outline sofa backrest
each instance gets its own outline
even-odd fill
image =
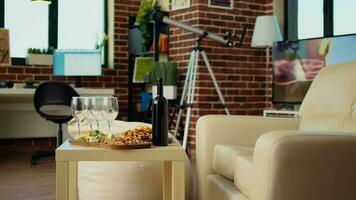
[[[331,65],[322,69],[314,80],[302,103],[300,111],[301,120],[299,130],[306,131],[356,131],[356,61],[355,61],[345,63],[336,65]]]

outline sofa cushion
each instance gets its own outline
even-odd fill
[[[304,99],[300,109],[300,114],[301,118],[300,129],[302,131],[356,131],[356,97],[355,88],[356,80],[355,76],[356,72],[356,61],[351,61],[340,64],[324,67],[318,74],[313,81]]]
[[[220,175],[208,175],[206,180],[207,184],[207,189],[209,192],[209,194],[205,200],[248,200],[248,198],[240,191],[235,186],[232,181],[231,181],[224,177]]]
[[[214,154],[213,167],[215,172],[231,180],[235,179],[234,178],[234,174],[235,162],[237,156],[250,155],[254,154],[253,153],[253,148],[246,147],[234,145],[217,144],[219,145],[215,145]]]
[[[235,165],[234,182],[235,186],[247,196],[249,196],[251,187],[253,162],[253,157],[251,156],[239,156],[236,158]]]

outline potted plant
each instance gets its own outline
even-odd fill
[[[95,47],[95,49],[100,50],[102,51],[105,46],[107,45],[109,38],[109,36],[105,34],[104,35],[101,39],[101,40],[96,42]]]
[[[27,52],[28,52],[27,58],[26,59],[26,64],[29,65],[53,65],[53,56],[54,48],[50,46],[50,47],[42,49],[36,48],[29,48]]]
[[[177,73],[177,63],[175,62],[165,61],[167,62],[157,62],[155,63],[152,71],[151,74],[152,91],[153,97],[155,97],[157,93],[157,78],[159,77],[163,79],[163,95],[168,99],[176,99],[177,97],[176,75]]]
[[[153,40],[153,24],[151,23],[152,19],[152,15],[154,10],[160,10],[160,6],[158,5],[157,1],[151,0],[145,0],[141,3],[136,19],[136,25],[138,25],[141,32],[142,40],[141,46],[141,50],[144,52],[149,50]]]
[[[25,86],[25,88],[34,88],[34,85],[35,81],[32,77],[28,77],[24,80]]]

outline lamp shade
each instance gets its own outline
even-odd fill
[[[52,3],[51,0],[31,0],[32,2],[37,3],[42,3],[51,4]]]
[[[251,45],[251,47],[261,48],[270,47],[272,46],[273,42],[279,41],[283,40],[277,20],[278,19],[274,16],[258,16],[256,19]]]

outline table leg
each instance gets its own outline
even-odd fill
[[[173,185],[173,192],[172,199],[175,200],[184,200],[185,198],[185,165],[184,161],[173,161],[172,165]]]
[[[171,200],[172,198],[172,161],[164,161],[164,166],[163,183],[163,200]]]
[[[77,190],[78,185],[77,166],[77,162],[69,162],[69,200],[77,200],[78,198],[78,188]]]
[[[68,200],[69,186],[69,166],[68,162],[56,162],[56,200]]]

